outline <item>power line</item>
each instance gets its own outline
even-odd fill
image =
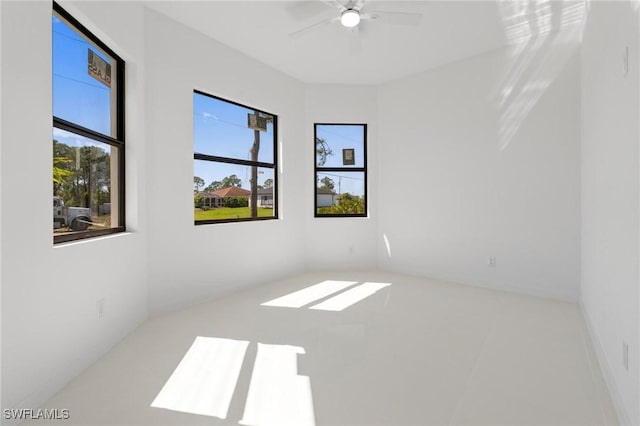
[[[240,124],[226,120],[222,119],[218,117],[212,117],[206,116],[199,114],[195,114],[194,112],[194,117],[200,118],[208,120],[223,122],[236,127],[244,129],[248,129],[247,125]],[[272,132],[264,132],[267,134],[272,136]]]
[[[83,84],[93,87],[109,91],[110,89],[111,88],[101,86],[87,82],[83,81],[59,74],[55,73],[53,73],[54,76],[73,81]]]
[[[60,32],[53,30],[52,32],[59,35],[59,36],[64,37],[76,42],[81,43],[92,49],[91,50],[95,52],[100,57],[104,56],[107,58],[101,58],[106,60],[107,62],[111,63],[112,59],[110,55],[107,54],[98,48],[91,42],[87,40],[76,38]]]
[[[360,181],[364,181],[364,178],[358,178],[347,176],[334,174],[330,173],[322,172],[318,172],[318,174],[319,174],[336,177],[340,178],[356,180]]]
[[[362,141],[356,140],[349,136],[344,136],[346,135],[341,134],[328,130],[327,129],[323,127],[322,131],[328,133],[351,141],[357,143],[362,143]]]
[[[52,32],[66,38],[91,46],[93,46],[91,43],[85,40],[76,38],[68,35],[58,31],[52,31]]]

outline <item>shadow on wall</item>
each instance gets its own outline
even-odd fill
[[[581,42],[589,8],[589,0],[576,1],[523,0],[519,1],[497,2],[509,45],[509,58],[503,74],[491,96],[497,103],[499,111],[499,150],[505,150],[533,108],[548,88],[563,69]]]

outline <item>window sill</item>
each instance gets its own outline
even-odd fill
[[[125,227],[119,227],[106,230],[92,231],[80,234],[70,234],[54,236],[54,242],[53,240],[54,247],[60,246],[62,245],[67,246],[78,243],[83,243],[117,237],[123,235],[128,235],[132,233],[126,231]]]

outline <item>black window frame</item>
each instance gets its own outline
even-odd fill
[[[224,102],[271,116],[273,119],[273,163],[258,161],[245,160],[236,158],[197,153],[194,151],[194,160],[206,161],[214,163],[223,163],[244,166],[273,169],[273,216],[240,218],[231,218],[200,220],[194,220],[194,225],[204,225],[224,223],[252,222],[256,221],[275,220],[279,219],[278,184],[278,117],[276,114],[224,98],[197,89],[193,89],[193,93],[214,99],[218,101]],[[261,200],[258,194],[257,201]]]
[[[368,161],[367,147],[368,131],[367,123],[331,123],[324,122],[320,123],[314,123],[314,204],[314,218],[368,218],[368,213]],[[360,172],[364,174],[364,213],[344,214],[318,214],[318,184],[317,179],[318,173],[324,172]],[[361,126],[363,129],[363,167],[330,167],[318,166],[316,142],[318,131],[318,126]]]
[[[54,244],[102,236],[126,231],[125,218],[125,61],[74,17],[57,3],[53,2],[52,16],[57,15],[61,17],[77,31],[87,38],[99,48],[109,55],[116,63],[115,77],[116,81],[116,99],[115,106],[116,134],[115,138],[53,115],[53,127],[112,146],[117,147],[118,175],[118,184],[117,188],[118,198],[118,224],[108,229],[79,231],[73,233],[53,236]]]

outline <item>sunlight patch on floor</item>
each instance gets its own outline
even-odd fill
[[[315,426],[313,403],[309,377],[297,375],[297,354],[305,354],[304,348],[286,345],[274,345],[258,343],[258,349],[251,379],[243,417],[240,423],[244,425],[255,426],[275,425],[280,426]]]
[[[309,309],[331,311],[341,311],[357,303],[374,294],[383,288],[390,286],[390,283],[385,283],[365,282],[363,284],[348,290],[329,299],[311,307]]]
[[[183,412],[217,417],[222,419],[226,418],[249,342],[229,339],[206,337],[198,336],[151,405],[153,407]]]
[[[292,293],[261,304],[263,306],[299,308],[335,293],[353,285],[357,283],[356,281],[341,281],[327,280],[322,282]]]
[[[261,304],[263,306],[298,308],[305,306],[324,298],[334,295],[334,296],[310,307],[308,309],[330,311],[341,311],[361,301],[374,294],[380,290],[391,285],[390,283],[366,282],[357,286],[353,287],[358,281],[341,281],[327,280],[322,282]]]

